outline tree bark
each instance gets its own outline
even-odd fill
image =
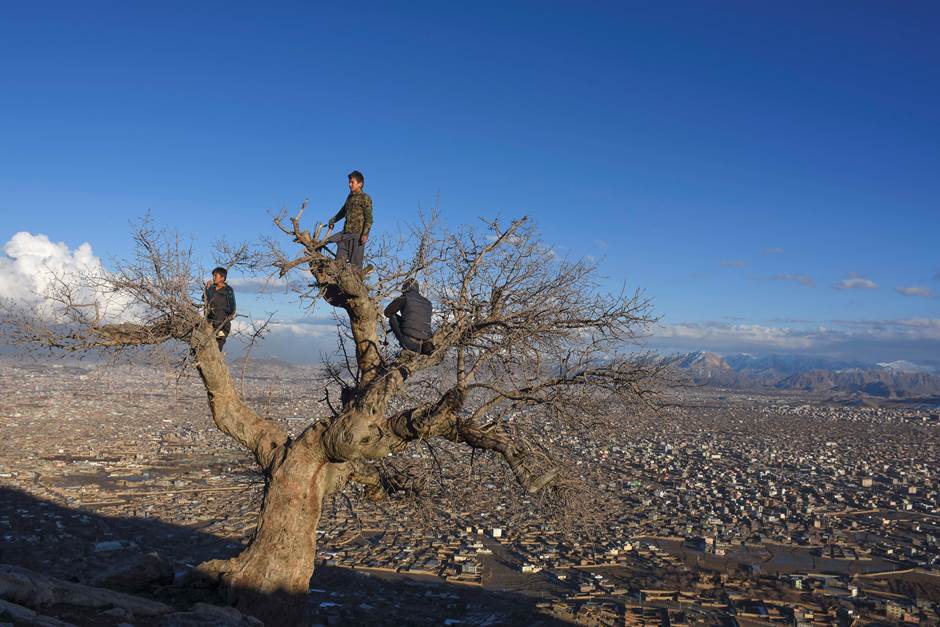
[[[317,529],[325,496],[348,478],[349,470],[345,464],[331,464],[324,454],[320,442],[321,428],[313,428],[291,446],[283,461],[273,471],[268,484],[257,529],[251,543],[245,551],[231,560],[208,562],[199,569],[217,577],[227,601],[244,613],[254,616],[272,626],[302,624],[316,556]]]

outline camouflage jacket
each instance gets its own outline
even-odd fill
[[[368,235],[373,222],[372,207],[372,201],[370,196],[364,192],[350,192],[343,206],[330,221],[331,226],[345,217],[343,232],[348,233],[356,233]]]

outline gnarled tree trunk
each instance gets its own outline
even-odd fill
[[[249,547],[234,559],[207,563],[202,568],[217,575],[227,600],[243,612],[260,618],[268,625],[300,625],[304,614],[310,579],[314,571],[317,533],[324,497],[345,478],[346,472],[341,465],[331,464],[326,458],[319,443],[319,428],[296,443],[273,471],[268,482],[258,525]]]

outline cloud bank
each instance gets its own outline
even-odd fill
[[[0,297],[24,305],[38,315],[55,322],[65,322],[60,306],[48,299],[58,286],[65,284],[70,285],[72,302],[88,308],[87,312],[92,318],[95,314],[95,306],[102,320],[114,322],[125,322],[137,318],[134,308],[128,299],[117,294],[107,293],[101,288],[100,281],[107,273],[100,260],[94,253],[89,243],[83,243],[73,250],[63,242],[54,243],[44,234],[34,234],[25,231],[17,233],[3,245],[0,257]]]
[[[824,325],[814,325],[802,320],[777,320],[765,325],[734,319],[721,322],[684,322],[657,326],[649,340],[650,348],[667,351],[710,350],[718,352],[799,352],[888,362],[898,360],[937,362],[940,351],[940,318],[911,318],[907,319],[855,321],[845,320],[830,321]],[[55,277],[101,276],[106,270],[88,242],[71,250],[65,243],[51,241],[46,235],[18,232],[3,245],[0,257],[0,296],[39,307]],[[337,325],[330,315],[272,322],[266,337],[252,349],[254,357],[274,357],[300,363],[318,363],[323,355],[333,355],[337,348]],[[240,293],[275,293],[287,289],[286,281],[233,277],[232,284]],[[234,323],[236,333],[226,348],[233,357],[242,353],[251,323],[241,316]],[[852,274],[835,286],[839,289],[874,289],[878,286],[870,279]],[[769,278],[776,281],[789,281],[810,287],[816,284],[810,276],[797,274],[780,274]],[[930,297],[935,293],[929,288],[917,286],[899,286],[898,293],[912,297]]]
[[[82,244],[73,251],[63,242],[54,243],[44,234],[34,235],[26,231],[16,233],[2,248],[3,254],[0,258],[0,296],[14,300],[35,303],[43,299],[55,277],[68,278],[91,274],[99,274],[103,271],[100,259],[93,254],[91,245],[87,242]]]
[[[330,316],[321,316],[292,320],[272,321],[264,337],[252,347],[251,357],[268,358],[276,358],[300,364],[313,364],[320,363],[323,357],[334,355],[339,348],[336,321]],[[236,358],[244,353],[250,338],[251,330],[250,320],[238,317],[233,323],[233,332],[231,341],[226,346],[226,351]],[[350,343],[347,350],[354,351]]]

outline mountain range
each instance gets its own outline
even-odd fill
[[[696,384],[742,389],[767,388],[801,391],[816,394],[826,394],[836,397],[876,397],[890,399],[910,399],[940,396],[940,374],[935,367],[903,361],[880,363],[869,363],[811,356],[775,354],[760,356],[745,353],[725,356],[710,352],[698,351],[664,358],[680,373]]]

